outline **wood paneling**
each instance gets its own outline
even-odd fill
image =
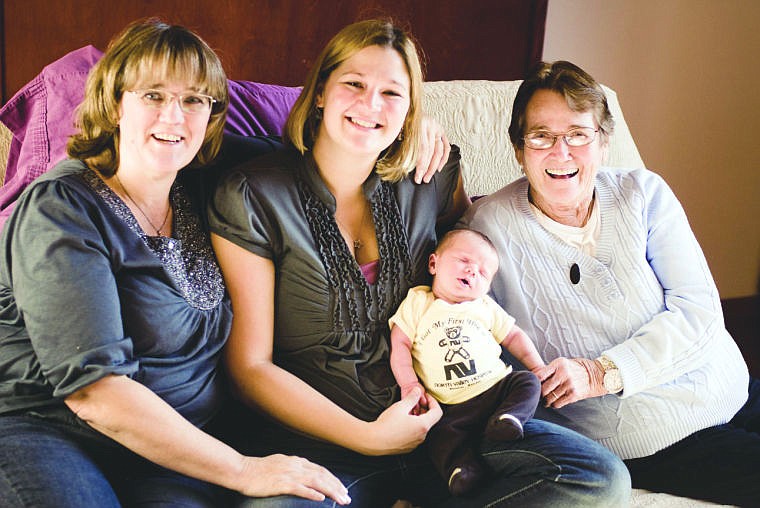
[[[427,80],[463,79],[518,79],[541,56],[548,0],[475,0],[468,2],[448,0],[418,0],[412,1],[370,0],[157,0],[134,2],[91,0],[0,0],[2,8],[2,47],[4,54],[2,80],[3,104],[48,63],[88,43],[104,50],[109,39],[133,19],[156,15],[167,22],[182,24],[198,32],[219,53],[230,78],[298,86],[324,43],[343,26],[351,22],[372,17],[389,17],[413,33],[426,54]]]

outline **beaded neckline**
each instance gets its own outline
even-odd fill
[[[103,200],[115,215],[124,222],[161,261],[164,267],[189,304],[201,310],[209,310],[217,307],[224,297],[225,289],[222,276],[211,247],[208,236],[201,226],[200,220],[192,210],[191,203],[181,183],[175,182],[170,192],[170,203],[174,210],[174,236],[150,236],[143,231],[131,210],[121,198],[92,170],[88,168],[82,174],[88,184]]]

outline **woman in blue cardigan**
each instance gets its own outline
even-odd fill
[[[747,365],[724,325],[719,295],[704,257],[679,202],[661,177],[645,169],[630,171],[601,167],[614,124],[602,88],[584,71],[569,62],[541,63],[525,80],[516,94],[509,134],[526,176],[474,204],[462,222],[488,236],[500,252],[501,264],[492,286],[492,294],[534,339],[547,365],[539,374],[546,403],[535,415],[574,429],[608,447],[626,461],[635,487],[724,503],[751,505],[760,500],[760,436],[758,432],[758,382],[749,379]]]

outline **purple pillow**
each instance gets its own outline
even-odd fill
[[[12,97],[0,110],[0,121],[7,126],[13,135],[9,153],[4,184],[0,189],[0,229],[4,223],[21,191],[33,180],[51,168],[66,156],[65,146],[68,138],[74,131],[74,111],[83,98],[85,80],[90,69],[103,53],[92,46],[86,46],[70,53],[43,68],[42,72]]]
[[[228,110],[225,131],[229,133],[246,136],[263,135],[281,135],[283,127],[291,108],[301,92],[301,87],[291,87],[236,80],[229,80],[230,105]]]
[[[66,156],[66,145],[68,138],[74,131],[74,111],[83,98],[85,82],[90,68],[102,57],[102,52],[91,45],[71,52],[45,67],[42,72],[17,93],[0,110],[0,121],[8,127],[12,135],[4,182],[0,190],[0,231],[11,211],[18,196],[30,182],[50,169]],[[240,81],[229,80],[230,103],[225,132],[246,136],[265,135],[280,135],[292,105],[300,94],[301,88]]]

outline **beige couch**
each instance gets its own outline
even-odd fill
[[[469,195],[481,195],[493,192],[521,175],[507,132],[510,119],[512,101],[520,82],[516,81],[499,82],[487,81],[444,81],[425,83],[425,109],[444,126],[451,142],[460,146],[462,150],[465,186]],[[645,167],[624,119],[615,91],[605,88],[611,110],[616,120],[615,132],[611,138],[607,165],[631,168]],[[641,490],[634,490],[631,507],[693,507],[718,505]],[[0,123],[0,175],[4,175],[11,133]]]

